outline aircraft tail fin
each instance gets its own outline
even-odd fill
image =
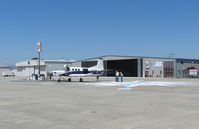
[[[91,69],[104,70],[104,68],[103,59],[98,59],[97,64],[96,66],[92,67],[91,68]]]

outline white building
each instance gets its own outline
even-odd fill
[[[6,66],[0,66],[0,76],[2,76],[5,72],[9,72],[10,71],[10,67]]]
[[[16,63],[16,71],[15,76],[27,77],[31,77],[33,73],[34,74],[38,74],[39,68],[39,63],[38,59],[31,59],[33,60],[28,60]],[[70,66],[74,61],[72,60],[41,60],[40,63],[40,72],[41,76],[42,74],[46,77],[47,77],[49,72],[55,70],[62,70],[66,64]]]

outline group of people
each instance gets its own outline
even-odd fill
[[[115,80],[117,82],[121,81],[122,83],[123,81],[123,73],[121,72],[116,71]],[[120,76],[120,81],[119,79]]]

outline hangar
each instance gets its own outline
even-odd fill
[[[103,76],[115,76],[115,71],[123,72],[124,76],[129,77],[147,77],[168,78],[174,78],[195,77],[199,77],[198,75],[199,67],[199,60],[194,59],[172,58],[151,57],[131,56],[130,56],[105,55],[107,56],[103,56],[82,60],[78,61],[68,60],[41,60],[41,74],[42,74],[46,77],[47,77],[49,72],[53,70],[62,70],[64,65],[67,64],[70,66],[77,67],[91,67],[97,64],[97,59],[99,58],[103,58],[104,62],[104,72]],[[16,70],[15,75],[18,76],[24,76],[29,77],[33,74],[37,74],[38,72],[38,59],[30,59],[32,60],[28,60],[16,63]]]
[[[27,77],[31,77],[33,73],[34,74],[38,74],[39,64],[38,60],[37,58],[33,58],[33,59],[23,61],[16,63],[16,70],[15,74],[16,76]],[[40,69],[41,75],[46,76],[44,77],[48,77],[49,72],[53,70],[62,70],[64,65],[66,64],[70,65],[75,61],[71,60],[41,60],[40,65]]]
[[[129,77],[158,77],[163,78],[163,77],[167,78],[178,77],[176,78],[187,77],[198,77],[199,64],[199,60],[193,59],[170,58],[152,57],[131,56],[124,56],[109,55],[105,56],[97,57],[79,61],[75,62],[72,63],[73,66],[86,67],[90,67],[96,65],[97,61],[98,58],[103,58],[104,62],[104,67],[105,71],[104,72],[104,76],[115,76],[115,71],[118,71],[123,72],[124,76]]]

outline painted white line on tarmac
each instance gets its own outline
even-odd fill
[[[127,88],[139,86],[168,86],[166,87],[173,86],[188,85],[193,85],[193,83],[183,82],[176,82],[160,81],[150,81],[148,82],[140,80],[136,80],[138,81],[128,82],[102,82],[90,83],[86,83],[87,86],[94,86],[98,87],[107,86],[121,86]]]

